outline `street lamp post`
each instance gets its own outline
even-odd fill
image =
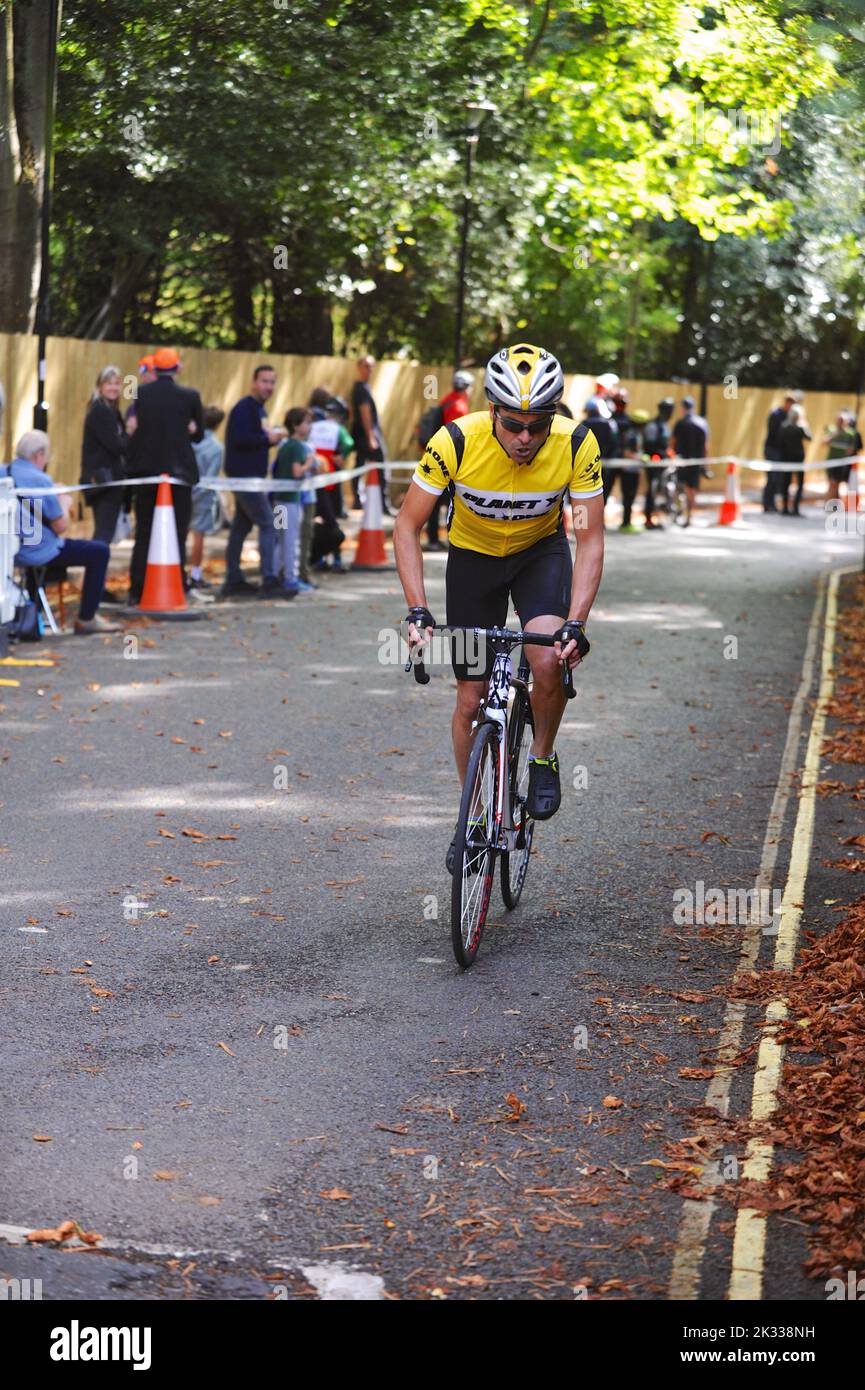
[[[454,359],[455,370],[460,368],[462,359],[465,286],[471,206],[471,181],[474,152],[479,139],[480,129],[486,115],[498,110],[494,103],[485,101],[475,102],[463,102],[467,115],[467,126],[464,134],[466,142],[465,169],[465,181],[463,190],[460,247],[458,269]]]
[[[60,0],[49,0],[48,34],[45,67],[44,124],[45,129],[42,185],[40,278],[34,327],[37,335],[37,398],[34,410],[34,428],[46,430],[48,421],[47,388],[46,376],[47,342],[50,318],[50,242],[51,198],[53,177],[54,125],[56,94],[57,53],[60,12]]]

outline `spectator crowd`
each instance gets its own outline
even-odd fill
[[[176,481],[171,494],[184,589],[191,604],[212,604],[218,596],[204,574],[205,539],[227,526],[226,573],[218,595],[225,598],[293,599],[318,587],[314,575],[348,573],[340,552],[346,536],[338,522],[347,518],[341,478],[326,484],[318,477],[342,470],[354,454],[357,466],[386,460],[386,449],[370,379],[375,359],[360,357],[350,407],[325,386],[316,387],[307,404],[289,408],[281,425],[271,425],[266,409],[277,384],[277,372],[269,363],[255,367],[248,392],[227,413],[218,405],[203,406],[199,392],[180,383],[183,364],[175,349],[161,348],[138,362],[136,398],[122,411],[123,375],[111,364],[100,369],[84,417],[80,477],[84,505],[92,520],[92,537],[86,540],[66,536],[75,504],[72,492],[48,492],[51,442],[44,430],[25,431],[7,468],[19,495],[17,563],[43,596],[45,583],[75,568],[84,571],[76,633],[118,632],[121,626],[98,612],[102,605],[138,606],[144,586],[160,475],[169,473]],[[105,588],[111,545],[134,535],[125,596]],[[258,546],[260,581],[248,579],[242,569],[243,544],[254,531]],[[229,515],[223,490],[209,485],[222,474],[229,482],[233,505]],[[361,477],[352,479],[355,507],[362,507]],[[225,420],[224,446],[215,433]],[[386,498],[384,473],[379,478]]]
[[[278,380],[274,366],[256,366],[247,393],[226,412],[220,404],[203,405],[199,392],[180,383],[183,364],[175,349],[162,348],[138,362],[136,398],[122,411],[123,373],[113,364],[100,369],[84,417],[80,474],[84,503],[92,519],[92,537],[85,540],[68,535],[75,500],[70,492],[45,493],[51,454],[50,436],[37,429],[23,433],[8,468],[19,494],[19,548],[15,559],[41,592],[46,581],[77,568],[84,572],[75,632],[92,635],[121,629],[98,610],[105,605],[138,606],[144,585],[160,474],[168,473],[181,482],[171,490],[184,590],[191,604],[211,605],[218,598],[292,599],[317,589],[317,575],[348,573],[342,557],[346,508],[341,478],[323,479],[345,468],[386,462],[387,450],[370,381],[375,360],[367,354],[359,358],[349,404],[324,386],[315,387],[306,403],[290,407],[281,424],[271,424],[267,410]],[[605,503],[618,486],[624,535],[656,529],[660,481],[673,473],[687,501],[683,524],[688,525],[709,454],[709,426],[688,394],[676,405],[671,396],[659,401],[655,414],[630,408],[628,393],[614,373],[603,373],[584,408],[584,420],[596,435],[602,459]],[[764,512],[800,517],[806,445],[812,438],[801,391],[789,390],[767,419],[764,458],[771,464],[762,497]],[[829,500],[838,498],[862,445],[853,410],[842,410],[825,434]],[[474,376],[462,368],[454,373],[451,390],[423,413],[416,432],[422,449],[437,429],[469,413]],[[228,528],[225,577],[217,593],[204,574],[205,540]],[[105,588],[112,545],[134,535],[125,596]],[[243,573],[243,546],[253,532],[257,541],[260,576],[256,582]],[[440,509],[446,494],[428,520],[427,549],[443,550]],[[363,475],[351,478],[353,507],[362,507]],[[645,478],[641,528],[633,517],[642,474]],[[228,480],[233,506],[226,507],[226,492],[209,484],[222,475]],[[378,471],[384,509],[389,512],[385,471]],[[224,445],[216,434],[225,421]]]

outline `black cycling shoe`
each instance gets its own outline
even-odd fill
[[[485,842],[483,838],[482,822],[477,822],[470,827],[469,838],[469,846],[481,849]],[[453,874],[456,851],[456,830],[446,854],[446,866],[448,873]],[[482,862],[482,855],[478,854],[470,860],[469,873],[473,874],[478,872]],[[472,840],[472,830],[477,830],[481,833],[476,840]]]
[[[529,767],[529,787],[526,808],[527,814],[535,820],[544,820],[550,818],[557,812],[561,803],[561,789],[557,754],[553,752],[548,758],[540,759],[530,758]]]

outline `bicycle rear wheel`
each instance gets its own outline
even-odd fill
[[[490,898],[496,849],[493,843],[498,784],[498,732],[492,724],[483,723],[477,728],[472,742],[456,830],[452,890],[451,930],[453,951],[458,964],[465,969],[473,963],[481,941]]]
[[[533,721],[528,696],[520,688],[515,688],[514,704],[509,725],[508,761],[511,805],[514,826],[518,831],[518,847],[512,852],[503,852],[501,856],[501,889],[505,907],[510,910],[516,907],[522,891],[528,868],[535,822],[526,814],[529,778],[529,759],[533,734]]]
[[[677,481],[676,488],[676,496],[675,509],[673,517],[675,525],[685,527],[689,525],[691,518],[691,509],[689,500],[683,484]]]

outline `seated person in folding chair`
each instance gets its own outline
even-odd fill
[[[74,622],[75,633],[94,634],[123,631],[121,626],[104,620],[97,612],[102,597],[110,553],[109,546],[101,541],[64,539],[63,534],[68,528],[68,510],[71,505],[71,497],[50,494],[28,497],[26,491],[41,489],[51,484],[45,473],[50,453],[50,443],[47,434],[37,429],[24,433],[18,443],[14,460],[5,472],[10,474],[17,490],[25,494],[19,497],[18,524],[20,547],[15,558],[15,564],[35,568],[47,567],[48,577],[71,568],[84,567],[84,578],[78,618]]]

